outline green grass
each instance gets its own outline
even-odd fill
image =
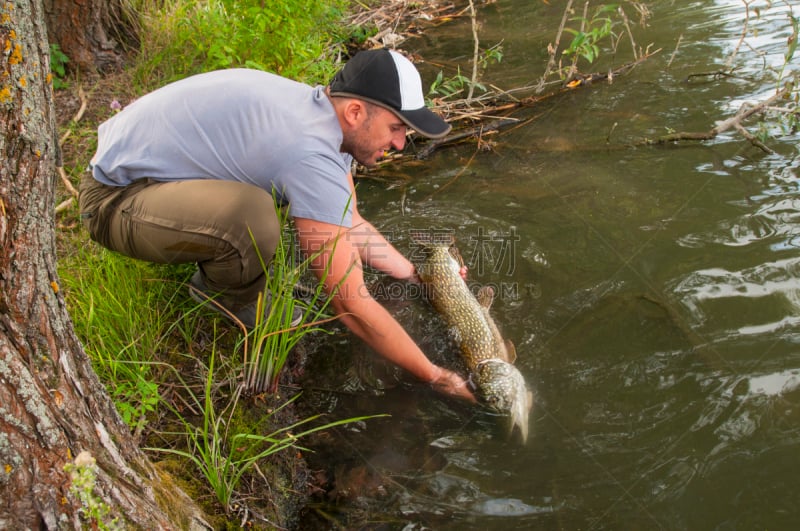
[[[316,257],[299,258],[299,253],[286,209],[278,209],[277,213],[282,231],[274,257],[269,263],[259,253],[259,258],[268,278],[263,295],[259,300],[259,307],[271,301],[266,311],[257,311],[256,325],[250,333],[245,335],[237,347],[242,350],[244,361],[244,378],[243,385],[246,392],[253,394],[276,392],[281,374],[293,347],[308,333],[326,331],[320,324],[331,319],[325,312],[330,302],[324,291],[324,279],[316,284],[305,302],[296,300],[293,295],[294,289],[309,272],[311,263]],[[302,311],[302,321],[295,326],[290,325],[296,308]]]
[[[169,356],[169,350],[175,347],[172,335],[176,332],[184,336],[193,325],[192,312],[184,313],[179,302],[180,270],[131,260],[92,244],[78,247],[73,254],[59,262],[60,274],[68,306],[76,331],[84,346],[100,379],[105,383],[123,419],[136,433],[140,433],[146,424],[148,415],[155,412],[160,402],[158,386],[161,370],[155,365]]]

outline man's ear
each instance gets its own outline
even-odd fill
[[[345,121],[349,126],[354,127],[358,126],[365,119],[367,110],[365,102],[357,99],[348,99],[344,105],[342,115]]]

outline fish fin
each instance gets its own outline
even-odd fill
[[[494,289],[490,286],[482,286],[478,292],[476,298],[481,306],[488,310],[490,308],[494,298]]]
[[[450,245],[449,249],[449,253],[456,261],[460,267],[464,267],[464,261],[458,249],[455,245],[453,240]]]
[[[512,341],[508,340],[505,340],[505,344],[507,355],[507,362],[512,364],[515,363],[517,357],[515,347]]]

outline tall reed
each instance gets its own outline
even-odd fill
[[[212,350],[201,397],[195,394],[175,370],[175,377],[182,383],[181,387],[189,393],[190,408],[202,413],[202,425],[197,425],[183,416],[178,408],[170,406],[174,414],[183,426],[185,431],[171,434],[180,436],[186,435],[187,449],[150,447],[146,450],[176,455],[186,459],[195,465],[227,513],[231,507],[231,501],[243,476],[254,468],[260,460],[288,448],[294,447],[306,451],[297,443],[300,439],[316,432],[353,422],[358,422],[383,415],[358,417],[340,420],[318,425],[313,424],[321,415],[314,415],[288,425],[273,430],[267,434],[256,433],[252,430],[243,432],[232,430],[234,415],[241,396],[242,387],[236,385],[231,396],[224,400],[225,406],[218,412],[215,402],[214,365],[216,351]],[[301,394],[297,394],[270,412],[269,417],[273,417],[298,398]]]
[[[331,300],[324,290],[327,269],[305,302],[295,299],[295,289],[309,272],[311,263],[317,258],[319,253],[303,258],[300,254],[286,211],[278,208],[278,214],[281,236],[274,256],[269,263],[259,254],[259,258],[268,278],[265,289],[259,299],[255,326],[249,334],[245,334],[240,345],[244,353],[244,389],[250,393],[275,392],[292,348],[305,336],[312,332],[328,332],[319,325],[336,318],[325,314]],[[298,307],[302,312],[301,323],[292,326],[293,315]]]

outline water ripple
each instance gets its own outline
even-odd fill
[[[783,328],[797,325],[800,320],[797,316],[800,312],[800,284],[797,280],[800,276],[800,257],[779,260],[736,271],[732,271],[722,268],[711,268],[694,271],[674,286],[673,291],[689,311],[698,324],[703,324],[719,305],[714,303],[723,300],[730,311],[730,304],[738,302],[745,303],[741,313],[728,312],[728,318],[732,322],[736,319],[755,319],[771,316],[773,321],[755,323],[750,322],[732,326],[740,333],[751,335],[757,333],[772,332]],[[757,300],[763,300],[765,308],[763,312],[756,311],[754,304]]]
[[[767,240],[774,240],[772,246],[798,248],[800,233],[800,198],[792,197],[788,198],[777,198],[772,202],[765,202],[754,213],[748,213],[733,221],[725,220],[718,222],[716,228],[709,231],[687,235],[678,240],[678,244],[687,247],[700,247],[705,243],[713,243],[733,247],[740,247]]]

